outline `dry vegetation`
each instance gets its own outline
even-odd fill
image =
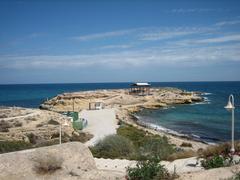
[[[56,155],[56,154],[49,153],[47,154],[42,154],[35,158],[34,161],[34,170],[39,174],[49,174],[53,173],[58,170],[62,168],[63,158]]]
[[[229,142],[225,142],[227,143],[216,144],[218,145],[212,145],[203,150],[204,149],[201,149],[198,151],[199,157],[207,158],[213,156],[218,155],[222,155],[224,156],[229,154],[231,147],[231,143]],[[237,154],[240,153],[240,143],[239,141],[235,141],[235,151]]]

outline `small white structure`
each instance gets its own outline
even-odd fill
[[[99,110],[104,109],[104,103],[100,101],[96,102],[90,102],[89,105],[89,110]]]

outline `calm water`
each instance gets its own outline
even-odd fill
[[[143,121],[176,131],[177,132],[200,138],[207,141],[223,141],[230,140],[231,114],[223,108],[227,103],[229,94],[235,94],[235,104],[240,105],[240,82],[186,82],[178,83],[152,83],[153,86],[158,87],[176,87],[191,91],[201,91],[209,94],[204,95],[206,102],[198,104],[188,105],[178,105],[167,109],[151,110],[145,110],[138,114]],[[43,101],[60,93],[67,92],[101,89],[129,88],[129,83],[87,83],[85,84],[49,84],[27,85],[0,85],[0,105],[9,106],[13,106],[32,107],[37,108]],[[235,115],[236,133],[236,138],[240,139],[240,107],[236,107]]]

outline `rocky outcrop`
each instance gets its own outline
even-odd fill
[[[62,140],[67,141],[71,140],[74,135],[74,138],[80,140],[80,139],[76,134],[80,133],[75,132],[68,117],[61,114],[55,112],[47,111],[36,109],[6,107],[0,109],[0,115],[2,114],[0,121],[0,139],[3,141],[24,141],[30,143],[34,146],[41,146],[45,144],[54,144],[58,143],[59,139],[59,133],[60,125],[66,122],[69,126],[62,127]],[[83,142],[86,138],[82,136]]]
[[[94,158],[88,148],[81,143],[77,142],[68,143],[35,149],[20,151],[11,153],[1,154],[0,157],[0,179],[23,180],[30,180],[34,179],[38,180],[47,179],[66,179],[64,180],[73,179],[82,179],[86,180],[91,179],[91,180],[106,179],[124,179],[124,173],[121,172],[98,170],[95,164]],[[54,165],[58,159],[61,159],[61,163],[58,169],[55,171],[41,173],[35,168],[39,167],[39,161],[43,161],[41,160],[48,158],[47,163]]]
[[[166,105],[179,104],[186,104],[194,102],[203,101],[203,98],[197,93],[191,92],[187,92],[180,89],[172,88],[152,88],[149,96],[140,96],[129,94],[127,89],[111,90],[101,90],[80,92],[70,93],[65,93],[57,96],[47,101],[40,105],[40,109],[46,109],[48,110],[61,112],[62,111],[70,111],[74,110],[79,111],[83,109],[88,109],[89,102],[95,102],[99,101],[103,102],[108,107],[124,107],[130,109],[133,107],[154,109],[166,106]]]

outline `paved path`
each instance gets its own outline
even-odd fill
[[[98,142],[99,140],[108,135],[112,134],[116,134],[116,130],[118,127],[116,118],[115,109],[103,109],[101,110],[84,110],[80,112],[79,117],[87,119],[88,123],[87,127],[82,131],[87,132],[88,132],[94,135],[94,137],[89,141],[85,143],[87,146],[91,146]]]

